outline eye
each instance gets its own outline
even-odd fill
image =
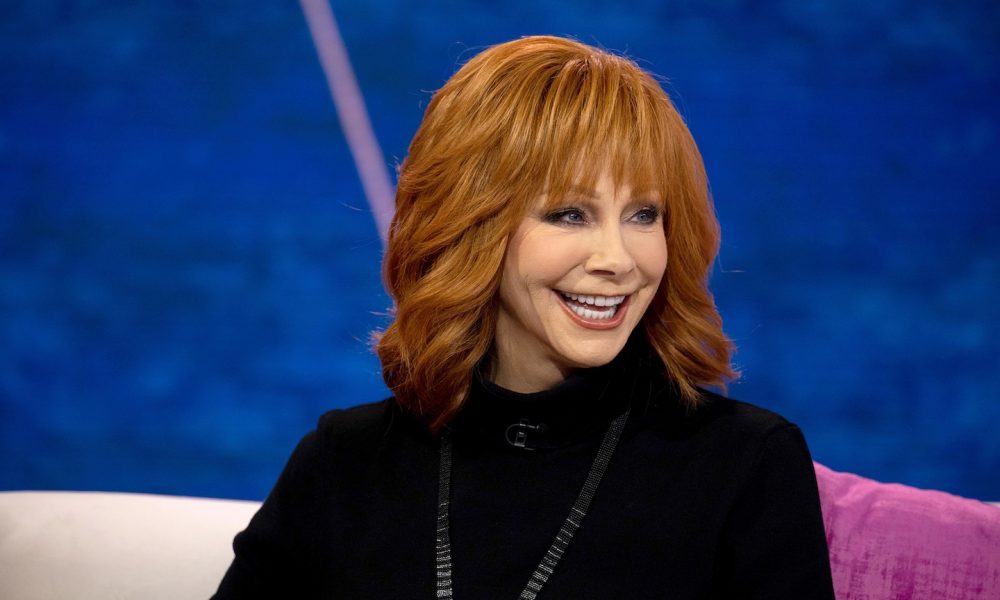
[[[631,218],[640,224],[650,225],[658,222],[661,214],[661,208],[654,206],[647,206],[637,211]]]
[[[586,224],[587,220],[585,212],[578,208],[570,207],[568,208],[559,209],[547,214],[544,218],[546,222],[555,224],[576,225]]]

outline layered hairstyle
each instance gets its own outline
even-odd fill
[[[627,183],[635,190],[654,192],[662,198],[668,259],[665,275],[640,325],[684,403],[693,408],[702,401],[696,385],[723,385],[736,376],[729,363],[733,345],[721,330],[721,320],[706,283],[718,250],[720,237],[701,156],[687,127],[658,82],[630,59],[568,39],[536,35],[490,47],[469,60],[434,94],[399,171],[395,215],[391,225],[383,268],[386,288],[395,302],[394,321],[375,339],[384,379],[399,404],[437,431],[454,417],[466,399],[475,367],[490,352],[495,333],[501,273],[509,239],[530,206],[544,191],[551,205],[559,204],[574,185],[591,189],[602,172],[610,173],[616,185]]]

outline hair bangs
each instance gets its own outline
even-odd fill
[[[601,176],[607,173],[617,187],[628,186],[633,196],[647,196],[666,209],[670,168],[668,160],[672,106],[666,96],[650,77],[627,59],[612,55],[589,55],[569,62],[555,75],[541,103],[539,133],[531,159],[540,169],[548,209],[563,201],[572,192],[593,190]]]

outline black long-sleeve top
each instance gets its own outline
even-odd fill
[[[816,481],[808,449],[799,428],[772,412],[705,391],[703,407],[688,412],[653,361],[619,358],[608,366],[579,372],[554,389],[534,394],[516,394],[475,376],[467,404],[450,426],[453,443],[450,520],[455,599],[516,599],[569,513],[611,419],[631,405],[628,422],[584,521],[538,599],[729,599],[750,598],[821,600],[834,598]],[[391,400],[329,412],[299,444],[263,506],[234,543],[236,557],[221,584],[215,599],[270,598],[435,599],[435,540],[440,440]],[[523,431],[519,448],[516,422],[545,426]]]

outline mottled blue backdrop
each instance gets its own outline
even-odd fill
[[[0,489],[96,489],[262,498],[297,440],[325,409],[381,399],[386,393],[367,342],[370,331],[384,324],[389,301],[379,282],[380,243],[300,8],[297,3],[39,1],[0,4],[0,448]],[[838,470],[1000,501],[1000,197],[1000,11],[994,1],[636,2],[627,7],[588,1],[436,2],[332,1],[386,162],[400,161],[432,91],[480,47],[528,34],[558,33],[627,53],[661,76],[686,117],[705,156],[725,237],[713,285],[744,376],[729,394],[779,411],[803,427],[816,460]]]

